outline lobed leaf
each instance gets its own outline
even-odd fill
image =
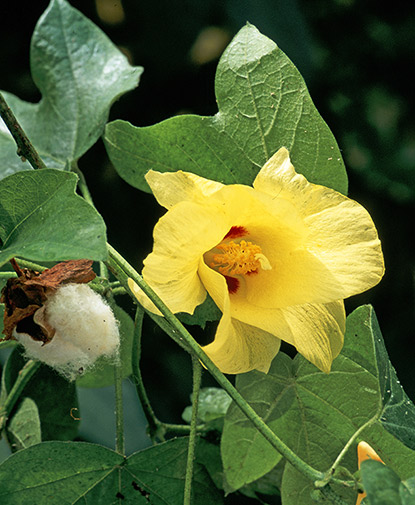
[[[107,257],[106,244],[106,228],[102,218],[95,209],[75,193],[77,178],[76,174],[50,169],[19,172],[0,181],[0,239],[2,243],[0,253],[0,266],[15,256],[37,261],[56,261],[86,258],[96,260],[103,260]]]
[[[347,179],[341,155],[335,139],[313,104],[301,75],[284,53],[269,39],[263,35],[253,26],[249,24],[240,30],[223,54],[218,66],[216,76],[216,93],[219,111],[214,117],[187,115],[174,117],[153,126],[138,128],[124,121],[114,121],[106,126],[104,140],[108,154],[120,176],[133,186],[145,191],[150,191],[143,175],[151,168],[162,172],[184,170],[228,184],[239,183],[250,185],[261,167],[280,147],[285,146],[290,152],[294,166],[312,182],[331,187],[343,193],[347,193]]]
[[[299,355],[292,360],[281,352],[275,358],[268,374],[252,372],[238,376],[236,384],[239,391],[278,436],[299,456],[315,468],[324,471],[328,469],[351,436],[370,419],[375,423],[360,436],[372,445],[386,463],[404,479],[415,473],[415,452],[401,444],[410,442],[412,435],[412,410],[400,420],[396,416],[393,430],[389,433],[388,413],[400,408],[400,401],[404,394],[384,395],[388,388],[401,391],[400,385],[394,383],[395,377],[391,374],[381,380],[380,374],[391,368],[373,309],[364,305],[348,316],[344,350],[334,362],[330,374],[324,374]],[[279,455],[251,425],[235,405],[231,404],[225,419],[221,449],[226,478],[233,489],[238,489],[270,471],[279,459]],[[311,505],[313,501],[310,494],[314,486],[290,465],[286,464],[283,476],[282,495],[284,505]],[[353,473],[358,469],[355,452],[349,452],[342,461],[342,466]],[[337,488],[338,492],[348,501],[353,501],[353,492]]]
[[[3,505],[29,505],[46,502],[50,505],[82,503],[86,505],[95,505],[99,503],[114,505],[121,503],[143,505],[182,505],[188,438],[179,438],[151,447],[125,458],[113,451],[98,445],[80,442],[49,442],[36,445],[12,455],[0,467],[0,500]],[[195,461],[193,487],[193,502],[199,505],[220,505],[222,499],[203,466]],[[34,473],[33,468],[39,470]]]
[[[50,168],[65,169],[68,164],[82,156],[99,138],[107,121],[110,107],[115,100],[127,91],[136,87],[142,71],[142,67],[132,67],[124,56],[100,29],[65,0],[51,0],[50,4],[37,23],[32,37],[30,54],[32,77],[42,95],[41,101],[37,104],[27,103],[10,94],[5,94],[5,99],[45,163]],[[17,156],[15,142],[0,119],[0,179],[14,172],[30,168],[27,163],[23,164]]]

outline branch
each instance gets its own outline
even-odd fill
[[[43,161],[30,141],[11,110],[8,106],[2,94],[0,92],[0,115],[14,139],[18,147],[17,151],[17,155],[23,158],[28,160],[34,169],[42,169],[47,168]]]

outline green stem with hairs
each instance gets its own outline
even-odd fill
[[[148,424],[148,434],[153,442],[159,440],[164,441],[165,434],[169,432],[180,434],[189,434],[190,430],[190,426],[184,425],[165,423],[158,419],[152,407],[145,388],[140,368],[141,354],[142,323],[144,312],[142,308],[138,306],[136,311],[132,351],[132,378]]]
[[[10,391],[6,398],[0,407],[0,432],[3,430],[7,422],[7,420],[12,410],[19,398],[24,388],[39,368],[41,363],[38,361],[33,360],[29,360],[23,367],[19,372],[17,378]]]
[[[133,381],[148,424],[148,433],[153,442],[157,437],[164,442],[164,434],[160,429],[160,423],[157,418],[152,407],[146,392],[144,385],[140,368],[141,352],[141,342],[142,326],[144,311],[139,305],[136,310],[134,325],[133,343],[132,350],[132,379]]]
[[[8,106],[2,94],[0,92],[0,115],[11,133],[17,145],[17,155],[26,159],[27,159],[34,169],[42,169],[47,168],[43,161],[40,157],[33,145],[29,140],[27,136],[11,110]]]
[[[125,454],[125,448],[124,425],[123,405],[122,390],[122,372],[121,361],[114,364],[114,374],[115,396],[115,409],[116,431],[116,452],[124,456]]]
[[[128,288],[128,278],[133,279],[142,290],[163,314],[166,324],[170,325],[170,334],[174,335],[174,339],[179,343],[204,365],[219,384],[226,391],[241,410],[268,442],[302,474],[312,481],[320,481],[325,477],[324,473],[315,469],[299,458],[269,427],[258,415],[204,352],[186,329],[151,288],[127,261],[113,248],[108,244],[109,257],[108,267],[126,288]]]
[[[12,271],[14,272],[9,271],[11,272],[0,272],[0,279],[8,279],[10,278],[17,277],[17,276],[16,272]]]
[[[196,444],[197,422],[199,400],[202,372],[202,367],[198,359],[192,356],[193,381],[192,402],[192,412],[189,437],[187,458],[185,480],[183,505],[191,505],[191,497],[195,451]]]

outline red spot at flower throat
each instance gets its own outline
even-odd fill
[[[244,236],[248,235],[248,231],[242,226],[232,226],[231,228],[225,236],[223,240],[227,239],[231,239],[240,238]]]
[[[230,294],[235,294],[237,291],[239,287],[239,280],[236,278],[228,276],[224,275],[227,284],[228,290]]]

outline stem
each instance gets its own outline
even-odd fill
[[[197,421],[199,397],[202,373],[202,367],[198,359],[192,356],[193,380],[192,405],[191,428],[189,437],[187,459],[185,479],[184,490],[184,496],[183,505],[191,505],[191,496],[195,451],[196,441]]]
[[[316,487],[323,487],[328,484],[340,463],[351,446],[355,441],[358,436],[367,428],[377,421],[379,417],[380,413],[379,410],[374,416],[356,430],[338,455],[336,459],[330,468],[326,473],[324,478],[320,481],[315,483]]]
[[[156,417],[151,405],[145,389],[140,368],[141,352],[141,346],[142,324],[144,313],[140,306],[136,308],[135,321],[132,351],[132,376],[142,408],[148,424],[148,430],[151,440],[157,435],[161,435],[161,439],[164,440],[163,434],[158,433],[159,431],[160,423]]]
[[[28,269],[41,272],[48,268],[46,267],[38,264],[24,259],[18,258],[17,257],[18,265],[21,267],[28,268]]]
[[[17,276],[16,272],[11,272],[12,271],[8,272],[0,272],[0,279],[7,279],[12,278]]]
[[[42,169],[47,168],[34,147],[30,141],[11,110],[8,106],[2,94],[0,92],[0,115],[14,139],[18,147],[17,152],[18,156],[26,158],[30,163],[34,169]]]
[[[179,342],[183,346],[195,357],[200,360],[219,384],[229,394],[236,404],[268,442],[301,473],[309,479],[313,481],[320,481],[325,477],[325,473],[318,471],[299,458],[268,426],[257,414],[204,352],[198,344],[180,322],[151,288],[126,260],[114,249],[108,243],[109,257],[108,266],[113,272],[123,285],[127,285],[128,278],[132,278],[163,314],[166,322],[170,325],[171,331],[175,336],[175,340]]]
[[[0,409],[0,432],[4,429],[8,418],[12,410],[19,398],[22,391],[32,377],[39,368],[41,363],[38,361],[33,360],[29,360],[23,367],[19,372],[18,376],[10,391]]]
[[[335,491],[333,491],[329,485],[327,485],[320,490],[322,494],[326,499],[330,500],[333,504],[338,505],[349,505],[348,503],[344,501],[342,497],[338,495]]]
[[[173,432],[179,434],[188,434],[190,431],[190,426],[186,425],[164,423],[159,420],[155,414],[150,402],[144,385],[140,368],[141,351],[142,322],[144,313],[142,307],[137,307],[135,319],[135,323],[133,339],[132,356],[132,379],[136,388],[139,399],[143,409],[144,414],[148,423],[148,434],[153,442],[157,439],[164,441],[164,435],[168,432]]]
[[[122,374],[121,359],[120,361],[114,365],[115,389],[115,410],[116,432],[116,452],[124,456],[125,454],[124,431],[123,401],[122,392]]]
[[[115,296],[128,294],[124,287],[115,287],[117,288],[112,288],[111,291],[112,295]]]

